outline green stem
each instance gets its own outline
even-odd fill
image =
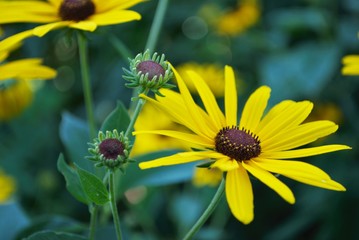
[[[183,240],[187,240],[192,239],[197,232],[198,232],[205,222],[209,217],[212,213],[219,203],[224,193],[225,185],[225,179],[223,176],[223,178],[217,190],[217,191],[209,205],[202,215],[197,221],[195,224],[185,236],[183,239]]]
[[[160,30],[162,26],[163,21],[169,0],[159,0],[159,2],[157,6],[155,16],[153,20],[149,35],[147,41],[145,48],[145,50],[149,49],[151,52],[154,51],[158,38]]]
[[[111,43],[114,47],[117,52],[125,59],[132,58],[133,56],[133,54],[131,52],[123,42],[113,34],[108,34],[108,38]]]
[[[90,139],[92,139],[96,137],[96,129],[93,108],[92,95],[90,77],[88,59],[88,55],[87,40],[83,33],[79,32],[78,32],[77,36],[79,51],[80,65],[81,69],[82,81],[84,95],[84,99],[86,108],[88,122],[90,135]]]
[[[120,221],[118,213],[115,195],[115,179],[114,172],[111,170],[110,169],[109,184],[110,201],[111,209],[112,213],[114,222],[115,230],[116,230],[117,240],[121,240],[122,238],[122,234],[120,226]]]
[[[98,209],[99,209],[98,206],[95,205],[91,207],[92,209],[90,211],[91,215],[90,224],[89,236],[89,240],[94,240],[95,238],[95,233],[97,221]]]
[[[126,131],[124,136],[126,137],[133,131],[134,125],[138,116],[142,109],[146,101],[145,99],[140,98],[139,100],[138,98],[137,104],[133,113],[133,115],[129,124]],[[147,94],[149,90],[147,88],[143,93],[143,94],[147,95]]]

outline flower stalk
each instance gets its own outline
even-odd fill
[[[201,216],[189,231],[182,240],[186,240],[193,239],[194,235],[198,232],[203,225],[213,212],[218,205],[224,193],[225,187],[225,178],[223,177],[221,182],[213,198],[207,208]]]
[[[120,221],[117,208],[115,193],[115,175],[113,170],[108,170],[110,171],[109,180],[109,188],[110,200],[110,204],[114,222],[115,230],[116,230],[117,240],[122,240],[122,234],[120,225]]]

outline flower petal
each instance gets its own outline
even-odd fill
[[[237,169],[239,166],[237,161],[229,158],[230,157],[225,157],[220,159],[219,159],[214,162],[211,166],[211,168],[215,168],[213,167],[220,169],[220,170],[226,172],[224,171],[229,171]]]
[[[80,30],[93,32],[94,31],[96,30],[97,26],[97,25],[94,21],[86,20],[85,21],[75,22],[71,22],[69,25],[70,28],[80,29]]]
[[[233,215],[240,221],[245,224],[249,224],[253,220],[254,216],[254,210],[253,197],[252,186],[248,175],[245,169],[241,165],[237,165],[240,167],[232,171],[228,171],[226,177],[226,196],[229,207]]]
[[[220,129],[226,126],[226,124],[224,116],[217,103],[214,95],[206,83],[203,79],[203,78],[193,71],[188,71],[187,74],[189,76],[197,90],[199,94],[207,112],[210,117],[214,122],[217,129]]]
[[[131,7],[141,2],[143,2],[146,0],[105,0],[107,1],[99,0],[93,0],[93,1],[95,4],[97,13],[100,13],[114,9],[126,9]]]
[[[99,26],[117,24],[131,21],[136,20],[140,20],[142,16],[138,13],[134,11],[128,10],[113,10],[107,12],[95,14],[88,18],[89,21],[94,23]]]
[[[205,148],[213,148],[214,146],[214,141],[210,141],[206,138],[197,135],[170,130],[153,130],[151,131],[137,131],[133,132],[133,135],[142,134],[153,134],[162,135],[182,140],[186,141],[193,144],[198,145]]]
[[[291,190],[282,182],[277,178],[267,171],[259,167],[252,161],[243,161],[242,164],[244,168],[261,181],[269,187],[280,195],[283,199],[292,204],[296,203],[295,202],[295,199],[293,194]]]
[[[227,126],[237,126],[237,113],[238,109],[237,104],[237,97],[238,99],[235,78],[233,70],[230,66],[225,66],[225,110],[226,120]]]
[[[145,169],[157,167],[174,165],[178,164],[182,164],[191,162],[204,159],[209,158],[213,152],[214,151],[204,151],[202,152],[188,152],[178,153],[170,156],[164,157],[149,161],[139,163],[139,167],[142,169]]]
[[[0,51],[7,51],[11,50],[18,45],[25,39],[31,36],[33,36],[33,30],[31,29],[11,36],[5,39],[0,42]]]
[[[284,131],[290,128],[298,125],[307,118],[313,107],[312,103],[308,101],[304,101],[300,102],[295,103],[291,102],[287,102],[282,106],[286,106],[286,108],[281,108],[282,112],[278,112],[278,114],[269,121],[256,133],[259,137],[261,141],[265,141],[270,138],[271,138]]]
[[[27,59],[14,61],[0,65],[0,70],[1,74],[0,77],[0,81],[12,78],[27,80],[38,79],[50,79],[56,77],[56,71],[48,67],[41,65],[42,60],[34,58],[35,59]]]
[[[261,86],[263,87],[258,88],[249,98],[246,103],[243,110],[240,122],[240,129],[244,128],[248,130],[252,131],[257,128],[258,125],[263,115],[263,113],[267,105],[268,100],[270,96],[270,92],[271,90],[270,88],[266,86]]]
[[[39,26],[33,29],[33,34],[39,37],[41,37],[48,33],[50,31],[67,26],[71,24],[73,22],[69,21],[59,21],[61,22],[56,22],[47,24],[45,25]]]
[[[318,155],[331,152],[342,150],[346,150],[351,149],[351,147],[344,145],[340,145],[335,144],[331,145],[325,145],[317,147],[305,148],[293,150],[284,151],[272,152],[270,151],[261,153],[260,157],[262,158],[279,159],[289,159],[305,157]]]
[[[196,127],[201,133],[205,135],[208,131],[209,126],[205,125],[203,121],[201,121],[202,117],[197,105],[194,101],[186,85],[181,77],[178,73],[175,68],[172,67],[172,69],[176,78],[179,89],[185,106],[187,111],[186,112],[186,116],[191,122],[195,123]]]
[[[315,141],[320,138],[331,134],[335,132],[338,128],[336,124],[330,121],[318,121],[306,123],[282,132],[271,138],[267,138],[267,139],[261,142],[262,150],[263,152],[272,151],[279,151],[283,150],[292,149]]]
[[[319,168],[310,164],[298,161],[275,160],[265,159],[254,159],[253,161],[260,167],[266,170],[271,172],[280,174],[287,177],[303,183],[315,186],[332,190],[343,191],[346,189],[343,186],[336,182],[331,180],[330,176],[323,171]]]

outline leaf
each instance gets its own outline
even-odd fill
[[[77,172],[74,168],[71,167],[65,162],[63,154],[60,154],[60,155],[57,162],[57,169],[61,172],[64,177],[66,181],[66,187],[69,192],[79,201],[83,203],[88,204],[89,202],[83,189]]]
[[[106,187],[103,183],[98,177],[91,173],[83,169],[76,165],[77,169],[77,171],[83,189],[87,196],[90,200],[98,205],[102,205],[108,202],[109,200],[109,194]]]
[[[61,232],[43,231],[41,231],[33,234],[27,238],[24,239],[27,240],[85,240],[88,238],[82,237],[84,236],[69,233]]]
[[[121,131],[125,132],[130,122],[130,118],[128,114],[127,110],[121,101],[117,101],[117,105],[115,109],[109,114],[103,123],[101,127],[101,131],[105,132],[107,131],[111,131],[115,129],[120,133]]]
[[[88,151],[89,133],[88,128],[86,122],[70,114],[65,112],[62,116],[62,120],[60,126],[60,137],[66,149],[71,162],[75,163],[81,167],[91,172],[95,172],[94,168],[93,163],[84,157],[89,155]]]

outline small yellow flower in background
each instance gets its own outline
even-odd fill
[[[272,173],[278,174],[306,184],[337,191],[345,191],[344,187],[331,179],[329,175],[320,169],[310,164],[292,159],[317,155],[351,148],[347,146],[337,144],[314,147],[298,148],[335,132],[338,128],[337,124],[326,120],[303,123],[310,113],[313,107],[312,103],[308,101],[297,102],[289,100],[283,101],[273,107],[264,115],[271,89],[266,86],[260,87],[250,96],[245,105],[238,123],[237,118],[237,94],[234,73],[231,67],[225,66],[225,115],[220,109],[213,94],[203,78],[208,75],[201,76],[194,72],[189,72],[188,76],[195,86],[204,105],[204,109],[195,103],[188,89],[181,76],[173,69],[179,87],[180,93],[165,89],[161,92],[167,97],[158,97],[154,99],[141,95],[145,99],[170,117],[175,122],[180,123],[192,132],[171,130],[158,130],[136,131],[133,135],[146,134],[154,134],[167,136],[186,141],[197,150],[178,153],[173,155],[145,162],[139,164],[141,169],[186,163],[206,159],[213,159],[212,168],[217,168],[226,173],[226,198],[232,213],[237,219],[245,224],[250,223],[254,217],[253,191],[248,172],[261,181],[280,195],[283,199],[292,204],[296,201],[291,190]]]
[[[217,30],[220,34],[233,36],[238,35],[245,31],[257,23],[260,17],[260,6],[256,0],[246,0],[244,1],[240,1],[235,9],[225,13],[219,17],[215,25]]]
[[[348,55],[344,57],[343,57],[342,61],[344,66],[343,66],[342,70],[342,74],[345,75],[359,75],[359,55]]]
[[[56,75],[56,71],[51,68],[41,65],[42,61],[41,59],[36,58],[17,60],[10,62],[4,62],[14,48],[19,47],[19,43],[9,45],[5,49],[2,45],[0,48],[0,120],[8,120],[18,115],[31,103],[33,92],[29,80],[35,80],[40,79],[44,80],[54,78]]]
[[[306,121],[310,121],[321,120],[325,119],[328,120],[338,123],[341,123],[343,120],[343,114],[339,106],[333,103],[321,103],[323,104],[318,104]]]
[[[14,193],[16,189],[16,186],[15,181],[12,177],[7,175],[0,169],[0,204],[4,203],[9,200]]]
[[[16,0],[12,1],[0,1],[1,16],[0,17],[0,24],[24,22],[31,23],[42,23],[43,25],[36,27],[31,31],[27,31],[26,34],[16,36],[16,41],[20,41],[25,38],[34,35],[41,37],[50,31],[60,28],[65,27],[87,31],[94,31],[98,26],[111,25],[127,22],[135,20],[140,20],[141,15],[134,11],[126,10],[127,9],[143,1],[144,0],[109,0],[105,1],[97,0],[46,0],[48,1],[33,0],[19,1]]]
[[[222,178],[223,172],[217,168],[201,168],[197,167],[196,169],[195,167],[194,175],[192,179],[193,184],[198,187],[207,186],[207,185],[210,186],[214,187],[218,185],[220,182]]]
[[[178,72],[183,78],[188,88],[192,93],[196,93],[196,89],[194,84],[189,79],[187,75],[187,71],[192,70],[196,72],[200,75],[205,77],[206,75],[205,80],[207,84],[210,88],[213,93],[216,97],[223,97],[224,93],[224,85],[223,68],[216,64],[202,64],[194,62],[188,62],[180,65],[176,67],[176,68]]]

